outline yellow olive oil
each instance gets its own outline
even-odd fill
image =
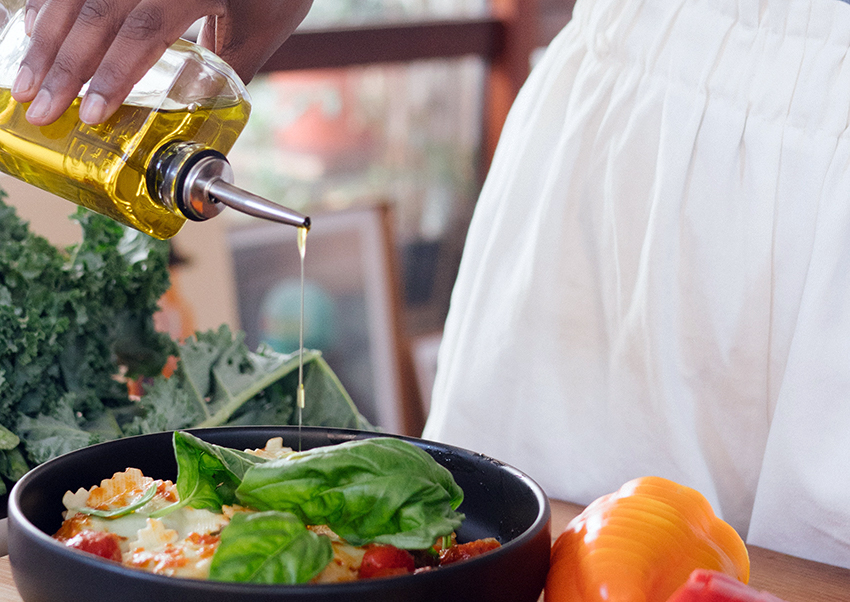
[[[300,267],[301,283],[299,345],[299,364],[297,398],[298,424],[298,433],[299,451],[301,451],[301,432],[303,413],[305,406],[305,390],[303,382],[304,329],[304,315],[305,267],[306,241],[308,230],[306,227],[299,227],[297,233],[297,243],[300,256]]]
[[[0,88],[0,168],[3,172],[160,239],[170,238],[179,231],[186,219],[177,209],[170,208],[151,196],[145,174],[156,151],[168,142],[188,140],[202,143],[223,153],[229,151],[247,121],[250,111],[249,102],[230,100],[227,106],[217,106],[213,98],[208,106],[193,106],[172,110],[155,109],[139,105],[124,104],[106,123],[91,126],[79,121],[79,97],[56,122],[46,126],[35,126],[26,121],[25,115],[28,105],[15,102],[8,89]]]

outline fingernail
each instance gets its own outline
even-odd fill
[[[42,88],[38,93],[32,102],[27,112],[27,119],[32,122],[34,120],[39,120],[47,116],[51,108],[52,98],[50,92]]]
[[[34,77],[32,71],[26,65],[22,65],[19,70],[12,88],[12,94],[14,95],[28,91],[33,86]]]
[[[36,20],[37,15],[37,11],[31,8],[26,11],[25,16],[25,34],[30,37],[34,28],[34,24]]]
[[[107,106],[105,100],[101,95],[95,93],[85,94],[81,105],[79,113],[80,120],[89,125],[95,125],[101,123],[104,119]]]

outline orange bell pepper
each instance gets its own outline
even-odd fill
[[[643,477],[628,482],[616,492],[599,498],[572,520],[553,545],[549,572],[545,590],[545,602],[665,602],[688,578],[693,570],[701,568],[723,572],[746,584],[749,578],[749,558],[745,544],[733,528],[716,516],[708,501],[695,490],[658,477]]]

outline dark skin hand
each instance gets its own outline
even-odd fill
[[[32,101],[27,113],[28,122],[38,126],[52,123],[70,106],[87,80],[91,80],[81,106],[80,117],[86,124],[102,123],[117,110],[138,80],[152,67],[170,45],[175,41],[198,19],[206,17],[198,42],[214,52],[231,65],[244,82],[248,82],[305,17],[313,0],[27,0],[26,25],[32,39],[12,89],[14,99],[22,103]]]

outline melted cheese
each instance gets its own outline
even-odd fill
[[[353,546],[343,540],[327,526],[308,526],[309,529],[321,535],[325,535],[331,539],[334,556],[331,561],[313,581],[317,583],[334,583],[352,581],[359,579],[359,571],[366,548]]]
[[[208,577],[213,554],[219,542],[218,536],[200,534],[192,531],[186,538],[181,538],[175,530],[166,528],[161,520],[148,518],[146,527],[138,531],[138,539],[130,543],[128,552],[123,555],[122,564],[158,574],[201,579]]]

